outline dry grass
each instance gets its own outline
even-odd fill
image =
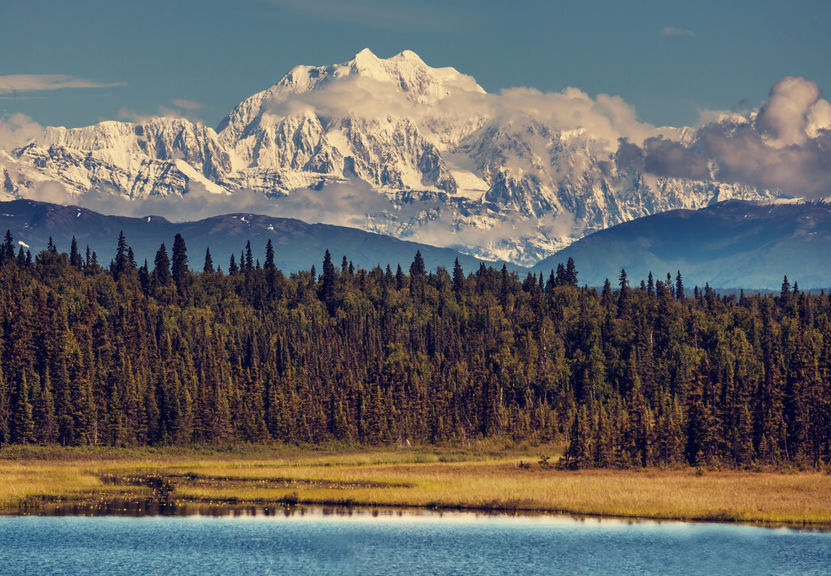
[[[15,512],[22,503],[40,498],[66,500],[120,498],[146,498],[154,494],[141,480],[150,477],[165,480],[165,497],[175,502],[272,504],[281,502],[561,512],[579,514],[672,519],[734,521],[831,527],[831,475],[817,472],[793,473],[677,470],[615,471],[565,471],[541,469],[536,463],[539,452],[553,454],[554,447],[511,449],[489,446],[460,450],[449,449],[347,450],[343,448],[249,447],[238,452],[203,450],[109,450],[97,451],[49,450],[24,454],[0,452],[0,511]],[[531,469],[519,466],[520,461],[533,462]]]

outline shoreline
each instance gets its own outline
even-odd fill
[[[240,510],[284,511],[319,506],[330,510],[457,513],[512,516],[560,516],[637,521],[716,523],[831,531],[831,475],[826,472],[713,471],[685,468],[680,469],[596,470],[564,471],[537,464],[540,452],[552,453],[553,447],[503,447],[386,449],[314,448],[289,446],[247,447],[234,451],[171,449],[80,450],[51,448],[21,455],[0,452],[0,515],[180,515],[189,511],[214,515],[231,515]]]
[[[499,519],[564,519],[578,521],[616,522],[630,524],[648,523],[661,524],[669,523],[730,525],[771,529],[787,529],[793,531],[831,533],[831,523],[800,523],[749,521],[718,518],[685,518],[665,516],[626,516],[597,513],[577,513],[566,510],[542,509],[507,509],[454,506],[418,506],[403,504],[379,504],[305,501],[297,504],[285,502],[211,502],[185,501],[168,504],[161,508],[149,503],[112,501],[105,503],[91,504],[80,499],[59,502],[35,503],[20,503],[25,510],[0,510],[0,517],[85,517],[168,518],[185,517],[213,518],[340,517],[365,517],[382,518],[403,517],[444,519],[445,516],[466,516]]]

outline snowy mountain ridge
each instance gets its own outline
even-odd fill
[[[30,143],[0,156],[0,192],[7,199],[27,196],[54,201],[62,190],[67,202],[82,203],[85,197],[108,197],[139,202],[149,199],[166,199],[174,212],[177,205],[253,194],[268,201],[275,215],[310,217],[420,242],[452,247],[481,258],[502,259],[529,266],[589,233],[639,217],[676,208],[697,208],[730,198],[757,200],[777,196],[749,185],[719,182],[712,167],[691,177],[660,176],[645,170],[642,160],[628,158],[624,144],[642,145],[649,137],[664,142],[689,142],[686,129],[656,128],[637,122],[633,111],[619,98],[600,95],[594,99],[574,88],[553,95],[520,88],[489,96],[471,77],[450,68],[431,68],[410,50],[383,60],[367,49],[341,65],[296,67],[271,87],[244,100],[215,129],[184,118],[161,117],[139,122],[108,121],[84,128],[48,128]]]

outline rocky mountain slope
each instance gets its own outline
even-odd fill
[[[636,218],[677,208],[699,208],[719,200],[769,198],[771,193],[745,185],[719,182],[711,168],[680,176],[658,176],[624,153],[627,141],[641,143],[647,138],[686,139],[683,131],[639,124],[630,108],[617,98],[600,95],[595,98],[573,89],[549,96],[521,88],[490,96],[470,77],[450,68],[431,68],[410,50],[384,60],[365,49],[346,63],[321,67],[297,66],[271,87],[242,101],[215,129],[187,119],[163,117],[137,122],[106,122],[83,128],[49,128],[28,144],[0,157],[0,192],[7,198],[31,197],[84,204],[85,198],[170,199],[172,211],[189,198],[203,205],[219,198],[252,193],[271,200],[272,214],[295,216],[299,206],[321,205],[321,219],[410,240],[451,247],[479,257],[531,265],[589,233]]]

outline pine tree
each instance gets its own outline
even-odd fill
[[[780,306],[784,308],[788,306],[791,298],[791,286],[789,281],[787,275],[785,275],[781,286],[780,297]]]
[[[464,287],[465,278],[463,270],[461,266],[457,257],[454,262],[453,274],[452,279],[452,287],[453,291],[458,298],[461,294]],[[389,267],[386,269],[389,270]]]
[[[22,444],[26,444],[34,442],[35,438],[33,414],[33,407],[30,401],[29,388],[25,371],[18,381],[14,396],[12,413],[11,418],[11,438],[14,443]]]
[[[36,380],[37,389],[32,392],[33,415],[33,421],[36,423],[35,434],[37,442],[41,444],[52,444],[56,442],[58,433],[53,394],[51,380],[49,376],[48,368],[39,383]]]
[[[162,243],[156,253],[154,260],[154,268],[153,275],[157,285],[166,286],[170,280],[170,260],[164,243]]]
[[[174,242],[172,252],[172,266],[171,271],[172,277],[180,297],[187,297],[188,291],[188,259],[185,241],[181,234],[177,233],[174,238]]]
[[[147,261],[145,258],[143,265],[139,268],[138,273],[138,277],[142,290],[145,294],[149,294],[152,286],[152,276],[149,270],[149,266]]]
[[[568,286],[576,287],[578,283],[578,272],[574,261],[572,257],[569,257],[565,268],[565,281]]]
[[[336,274],[329,250],[327,249],[324,256],[322,272],[321,289],[321,298],[326,305],[330,314],[334,314],[337,305],[336,298]]]
[[[209,248],[207,248],[206,251],[203,268],[203,272],[206,274],[214,274],[215,272],[213,262]]]
[[[250,272],[254,270],[253,256],[251,247],[250,240],[246,242],[245,250],[245,254],[244,267],[246,272]]]
[[[274,270],[276,266],[275,265],[275,254],[273,246],[271,239],[268,239],[266,246],[266,255],[264,268],[268,271]]]
[[[675,296],[677,300],[683,301],[685,297],[684,292],[684,287],[680,270],[678,270],[675,282]]]
[[[111,266],[111,271],[114,278],[117,282],[129,270],[130,264],[129,248],[123,231],[120,231],[117,243],[116,254],[115,258]]]
[[[2,246],[0,249],[0,264],[14,259],[15,254],[14,249],[13,237],[9,229],[8,231],[7,229]]]
[[[416,276],[422,277],[426,274],[426,270],[424,261],[422,256],[420,250],[417,250],[413,261],[410,267],[410,273],[411,277]]]
[[[410,289],[412,297],[416,303],[420,303],[423,301],[424,295],[426,268],[422,257],[420,251],[417,251],[413,261],[410,267]]]
[[[567,284],[567,274],[565,266],[561,263],[558,263],[556,270],[555,283],[556,286],[563,286]]]
[[[78,250],[77,242],[74,234],[71,241],[70,256],[70,264],[78,270],[82,270],[83,263],[80,252]]]
[[[1,365],[0,367],[0,447],[4,446],[12,442],[13,438],[11,437],[10,430],[12,410],[10,399],[8,382],[5,377]]]
[[[627,275],[625,269],[621,269],[619,280],[618,307],[618,317],[624,317],[628,316],[629,310],[629,292],[630,290]]]

